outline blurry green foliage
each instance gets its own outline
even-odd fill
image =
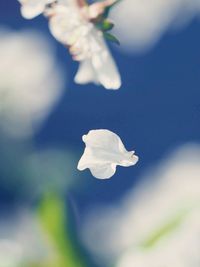
[[[65,211],[66,209],[63,201],[61,197],[55,194],[49,193],[45,195],[45,196],[41,202],[38,211],[39,219],[44,230],[48,234],[49,238],[55,249],[56,254],[55,261],[52,262],[52,260],[44,265],[44,263],[42,266],[38,265],[30,266],[31,267],[86,267],[84,261],[80,252],[79,252],[70,235],[69,228],[69,222]]]

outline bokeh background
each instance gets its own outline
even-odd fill
[[[1,0],[0,5],[0,226],[0,267],[30,266],[35,267],[71,267],[76,266],[140,267],[147,266],[160,267],[200,267],[200,261],[200,188],[200,0],[154,0],[150,1],[124,0],[112,11],[111,15],[116,25],[115,32],[122,46],[110,45],[122,77],[122,88],[118,91],[110,91],[92,84],[81,86],[74,83],[73,78],[78,65],[72,61],[66,49],[51,36],[46,19],[40,16],[32,20],[26,20],[21,17],[19,3],[15,0]],[[89,171],[80,172],[75,168],[84,148],[81,137],[90,130],[102,128],[111,130],[120,136],[128,150],[135,149],[140,158],[139,164],[131,168],[119,168],[112,179],[103,181],[93,178]]]

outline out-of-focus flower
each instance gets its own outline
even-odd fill
[[[120,138],[114,133],[108,130],[91,130],[88,134],[83,136],[83,140],[86,145],[85,151],[78,164],[78,169],[82,171],[88,168],[89,168],[93,176],[100,179],[105,179],[109,178],[115,174],[116,170],[116,166],[119,165],[125,167],[133,166],[138,162],[138,156],[134,155],[134,151],[128,152],[125,148]]]
[[[17,0],[20,2],[21,6],[21,13],[23,17],[27,19],[31,19],[39,15],[44,12],[47,5],[52,3],[56,1],[54,0]]]
[[[162,229],[156,229],[155,235],[150,236],[145,245],[145,243],[140,246],[132,248],[122,254],[115,266],[118,267],[132,267],[133,265],[139,267],[143,267],[147,266],[152,267],[157,267],[164,266],[168,267],[172,266],[183,267],[198,267],[200,264],[200,257],[199,253],[200,245],[200,209],[198,205],[198,209],[193,210],[178,220],[170,222],[169,224],[166,223]]]
[[[22,249],[20,245],[16,242],[12,240],[6,239],[0,239],[0,267],[13,267],[20,266],[22,257]]]
[[[165,1],[161,0],[153,0],[149,1],[141,0],[122,0],[112,11],[111,15],[112,19],[116,22],[116,26],[114,30],[117,35],[123,41],[120,47],[130,52],[138,52],[145,51],[151,48],[162,36],[169,28],[173,29],[178,28],[185,25],[193,19],[194,17],[199,15],[200,11],[200,0],[169,0]]]
[[[42,261],[47,257],[52,257],[51,252],[52,254],[53,250],[47,241],[46,237],[40,228],[39,224],[33,214],[30,214],[30,212],[23,210],[24,211],[13,212],[12,215],[6,215],[2,218],[0,218],[0,267],[16,267],[27,266],[23,264],[34,263]]]
[[[93,82],[97,84],[102,84],[107,89],[118,89],[121,85],[121,80],[119,72],[115,63],[104,40],[103,32],[95,26],[95,21],[102,13],[106,6],[105,4],[101,3],[96,3],[90,6],[77,4],[80,1],[62,1],[64,2],[53,6],[48,13],[50,30],[55,38],[69,48],[69,50],[74,60],[80,61],[80,66],[78,72],[75,77],[75,82],[82,84]],[[116,1],[110,1],[111,4]]]
[[[41,123],[61,96],[63,85],[63,81],[59,67],[55,60],[53,50],[46,40],[46,39],[36,32],[15,32],[2,29],[0,32],[0,78],[0,126],[8,133],[16,137],[26,137],[31,135],[37,130]]]
[[[95,209],[94,214],[88,217],[87,222],[83,228],[83,239],[92,252],[100,259],[111,262],[116,262],[113,266],[122,267],[143,267],[147,266],[154,267],[166,266],[195,267],[200,266],[200,257],[199,253],[200,243],[200,167],[199,163],[200,155],[200,147],[196,145],[189,145],[179,150],[166,161],[162,162],[160,166],[157,170],[147,174],[143,182],[124,198],[119,206],[108,208],[104,207],[100,210]]]

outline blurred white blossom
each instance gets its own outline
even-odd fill
[[[102,84],[106,89],[118,89],[121,85],[121,80],[119,72],[104,40],[103,32],[97,28],[91,20],[98,16],[98,12],[102,13],[102,7],[98,5],[94,4],[90,6],[86,5],[80,6],[77,1],[63,1],[63,3],[53,5],[49,12],[49,23],[50,31],[57,40],[69,47],[69,50],[74,60],[80,61],[80,66],[75,78],[75,83],[84,84],[91,82],[98,84]]]
[[[118,267],[132,267],[133,265],[137,267],[157,267],[164,266],[168,267],[172,266],[183,267],[196,267],[200,266],[200,257],[199,253],[200,245],[200,213],[199,209],[192,212],[187,215],[178,226],[169,233],[168,236],[161,238],[156,244],[149,248],[140,248],[136,249],[135,247],[122,254],[115,266]]]
[[[116,170],[116,166],[119,165],[125,167],[133,166],[137,163],[138,157],[134,153],[136,152],[132,151],[128,152],[125,148],[120,138],[114,133],[108,130],[91,130],[88,134],[83,136],[82,138],[86,146],[84,153],[80,160],[78,164],[78,169],[82,171],[88,168],[89,168],[93,176],[100,179],[105,179],[109,178],[115,174]]]
[[[19,243],[12,240],[6,239],[0,239],[0,267],[15,267],[20,266],[23,257],[22,254],[22,248]]]
[[[43,260],[53,252],[52,248],[47,241],[47,237],[42,232],[38,223],[33,214],[32,214],[26,210],[20,210],[22,211],[14,212],[11,214],[2,215],[0,219],[0,267],[19,267],[24,266],[25,263],[38,262]]]
[[[39,15],[44,12],[47,5],[51,3],[55,2],[55,0],[17,0],[20,2],[21,6],[21,13],[23,17],[27,19],[31,19]]]
[[[162,36],[169,28],[178,28],[186,24],[192,20],[196,16],[200,16],[200,0],[148,0],[150,1],[142,0],[122,0],[112,11],[111,16],[116,23],[115,31],[117,35],[122,41],[121,47],[131,52],[134,51],[145,51],[152,47]]]
[[[161,162],[160,166],[146,174],[141,184],[135,187],[132,192],[128,193],[118,206],[108,208],[97,209],[88,217],[82,232],[84,241],[90,250],[100,259],[114,263],[116,267],[159,267],[163,266],[168,267],[172,266],[185,267],[196,267],[200,266],[200,256],[199,252],[200,244],[200,167],[199,163],[200,157],[200,147],[196,145],[188,145],[177,151],[165,161]]]
[[[0,78],[0,126],[10,134],[19,137],[26,137],[31,135],[37,130],[41,123],[49,113],[62,94],[63,81],[60,69],[54,57],[54,51],[43,36],[37,32],[15,31],[17,32],[0,29]]]

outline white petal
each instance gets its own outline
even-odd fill
[[[82,171],[88,168],[88,166],[92,166],[94,163],[94,161],[92,155],[91,149],[86,147],[84,152],[81,158],[78,163],[77,169],[81,171]]]
[[[88,59],[89,60],[84,60],[81,62],[80,63],[79,68],[76,75],[74,79],[75,82],[79,84],[84,84],[92,82],[96,84],[98,84],[98,80],[96,76],[96,74],[90,60]]]
[[[98,158],[95,158],[94,152],[91,148],[87,148],[86,146],[86,148],[83,155],[80,160],[77,167],[78,170],[82,171],[88,168],[89,168],[93,176],[99,179],[107,179],[114,175],[114,174],[116,171],[116,164],[112,163],[114,164],[109,163],[102,159],[102,160]]]
[[[54,15],[50,18],[49,23],[49,27],[52,34],[58,41],[64,44],[68,45],[72,45],[76,41],[80,34],[80,28],[82,24],[81,18],[79,13],[76,7],[70,6],[56,5],[54,9],[53,8],[53,13]]]
[[[118,165],[126,167],[131,166],[136,164],[138,160],[138,157],[134,155],[134,151],[128,152],[125,148],[120,138],[114,133],[108,130],[100,129],[102,130],[91,130],[88,134],[83,136],[83,140],[86,146],[84,153],[79,162],[77,168],[82,171],[89,167],[93,175],[97,178],[104,179],[109,178],[114,174],[116,170],[116,166]]]
[[[110,178],[115,174],[116,170],[116,165],[114,164],[105,164],[101,166],[98,165],[90,168],[90,170],[93,176],[99,179],[108,179]]]
[[[117,67],[110,53],[101,33],[95,29],[94,34],[93,32],[94,38],[92,41],[96,40],[100,44],[101,48],[101,51],[97,51],[99,52],[93,54],[92,59],[92,63],[99,81],[106,89],[119,89],[121,85],[121,80],[119,72]]]
[[[76,0],[58,0],[58,3],[62,5],[70,7],[71,6],[72,7],[77,6],[77,4]]]
[[[83,140],[86,144],[87,146],[95,148],[104,148],[109,151],[113,153],[127,153],[127,151],[124,146],[119,136],[111,131],[110,131],[106,129],[101,129],[97,130],[90,130],[88,134],[83,136]]]
[[[41,5],[37,5],[33,7],[32,6],[27,4],[28,5],[22,5],[21,9],[21,13],[23,17],[27,19],[31,19],[41,14],[44,10],[44,5],[40,4]]]
[[[48,4],[52,3],[55,0],[19,0],[22,6],[21,9],[22,16],[27,19],[31,19],[39,15],[44,12],[45,6]]]

